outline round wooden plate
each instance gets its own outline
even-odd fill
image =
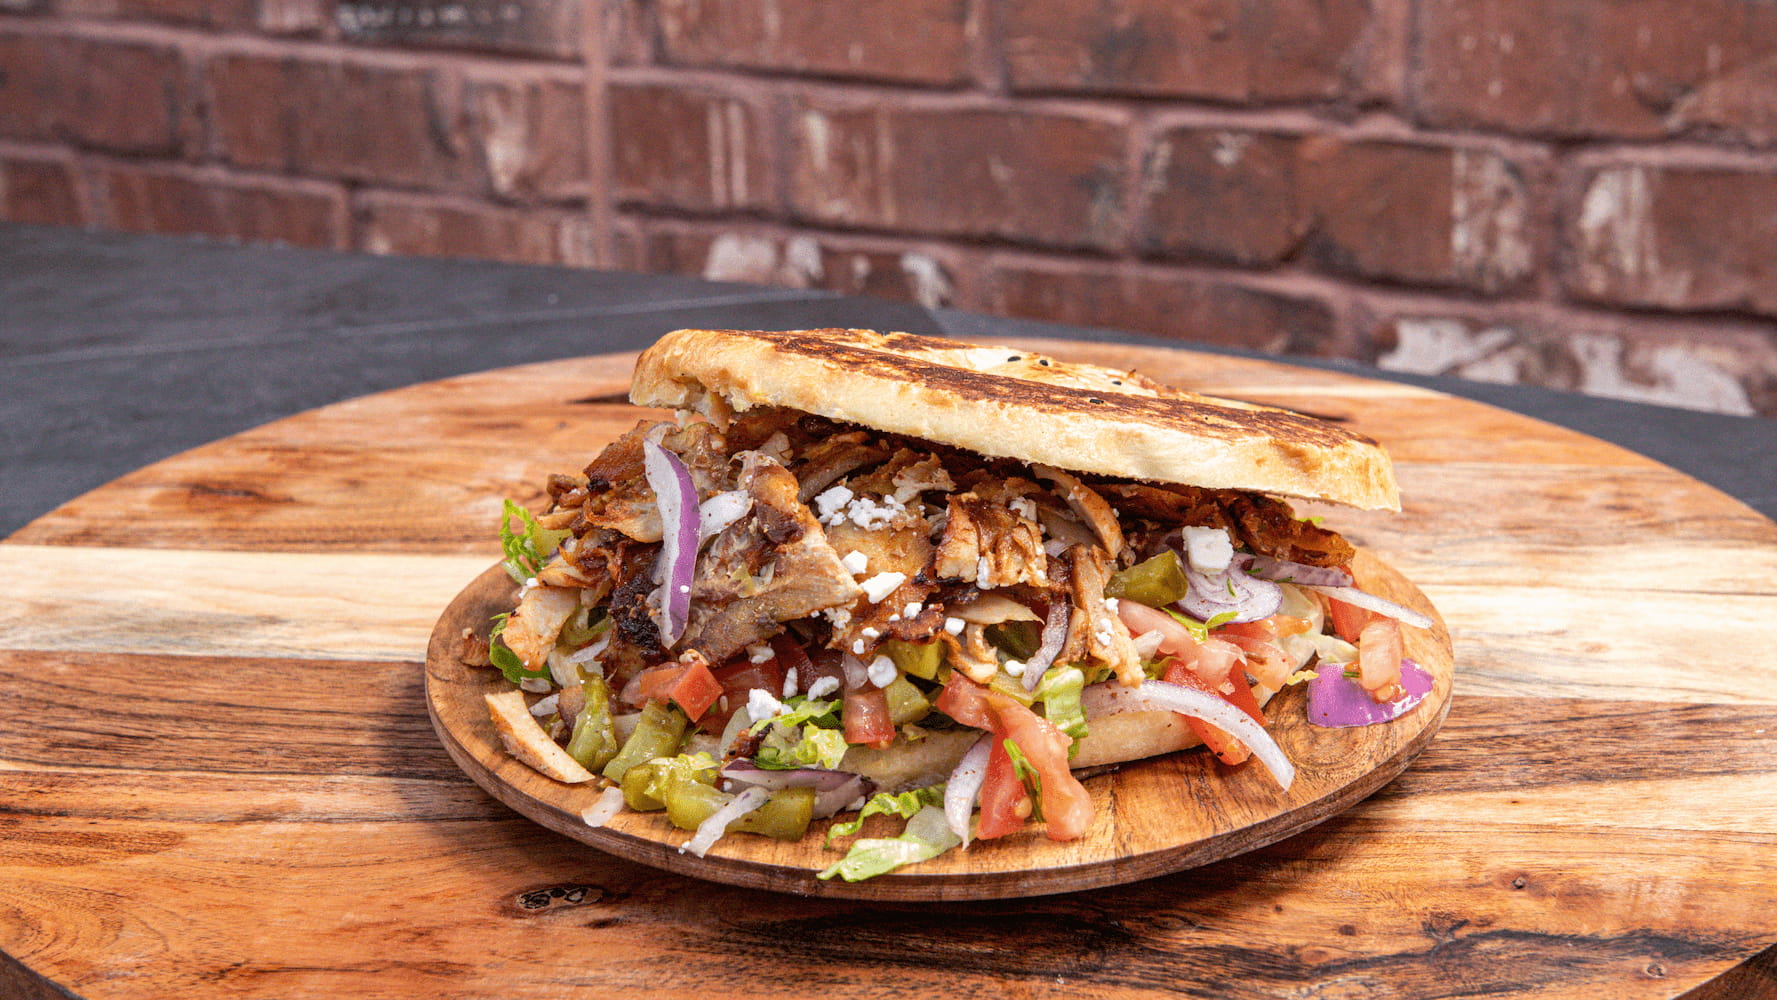
[[[886,900],[962,900],[1035,896],[1125,883],[1194,867],[1262,847],[1325,820],[1363,799],[1399,774],[1428,743],[1447,715],[1453,682],[1453,657],[1447,629],[1419,589],[1381,561],[1362,552],[1353,568],[1363,588],[1433,615],[1433,630],[1403,628],[1406,653],[1434,676],[1434,689],[1416,708],[1389,724],[1328,730],[1308,723],[1302,686],[1286,689],[1266,709],[1271,731],[1298,770],[1287,793],[1257,763],[1229,769],[1200,748],[1135,763],[1085,781],[1094,801],[1095,821],[1085,837],[1065,843],[1050,842],[1037,826],[862,882],[815,877],[843,855],[822,845],[828,821],[817,821],[801,841],[789,843],[752,835],[725,836],[703,858],[679,850],[690,834],[672,827],[662,814],[624,811],[603,827],[590,827],[579,818],[600,792],[592,783],[571,786],[541,775],[505,753],[490,722],[482,695],[510,687],[497,670],[469,667],[457,657],[464,627],[484,636],[491,618],[514,607],[517,591],[502,567],[490,567],[450,603],[431,634],[427,652],[426,695],[429,715],[449,754],[470,778],[507,805],[551,830],[632,861],[711,881],[800,894]],[[872,820],[862,835],[894,835],[889,820]]]

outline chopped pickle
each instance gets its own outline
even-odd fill
[[[620,782],[627,771],[633,766],[661,757],[671,757],[676,754],[687,725],[686,717],[679,709],[664,701],[650,701],[643,709],[635,729],[617,754],[607,763],[602,772],[607,779]]]
[[[899,726],[923,719],[932,709],[931,701],[904,676],[898,675],[883,691],[887,701],[890,718],[894,725]]]
[[[1022,679],[1015,678],[1002,670],[993,677],[989,687],[1010,697],[1025,707],[1031,706],[1035,700],[1033,692],[1026,690]]]
[[[984,631],[988,641],[1014,659],[1027,660],[1036,653],[1041,646],[1041,622],[1008,621],[995,625],[987,626]]]
[[[654,811],[666,808],[665,798],[668,789],[686,783],[695,783],[713,788],[719,771],[713,758],[706,754],[685,754],[674,757],[662,757],[633,766],[623,776],[621,785],[626,805],[637,811]]]
[[[575,720],[573,729],[566,748],[570,756],[590,770],[597,771],[603,768],[617,756],[619,749],[613,718],[609,708],[609,688],[602,676],[596,673],[582,677],[582,689],[585,699],[585,706]]]
[[[1182,562],[1175,551],[1167,550],[1149,559],[1112,574],[1106,583],[1105,595],[1111,598],[1132,600],[1152,607],[1163,608],[1185,598],[1189,587]]]
[[[902,672],[926,680],[936,680],[940,667],[944,664],[943,644],[935,640],[930,642],[917,644],[901,640],[888,640],[881,645],[880,651],[889,657]]]
[[[728,831],[759,834],[785,840],[798,840],[805,834],[812,815],[816,795],[812,788],[801,787],[774,790],[759,808],[736,819],[727,827]],[[680,829],[693,830],[735,796],[695,781],[680,781],[668,784],[662,790],[668,820]]]

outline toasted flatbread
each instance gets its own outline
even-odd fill
[[[1124,478],[1334,502],[1364,509],[1399,510],[1398,491],[1388,456],[1375,441],[1332,424],[1289,411],[1173,389],[1133,373],[1063,361],[1020,350],[972,345],[932,337],[845,329],[780,332],[681,330],[667,335],[640,356],[632,383],[631,400],[642,405],[694,410],[713,417],[770,404],[1001,457]]]

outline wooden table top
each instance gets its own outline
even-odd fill
[[[703,883],[604,855],[513,814],[461,775],[432,733],[421,692],[425,640],[441,609],[498,555],[493,530],[503,496],[535,504],[546,473],[580,467],[603,443],[583,428],[622,409],[630,356],[597,357],[446,379],[306,412],[145,467],[37,519],[0,546],[0,839],[0,997],[234,997],[889,996],[936,990],[967,996],[1432,997],[1746,997],[1771,986],[1767,967],[1743,964],[1777,939],[1777,524],[1702,484],[1615,446],[1497,409],[1405,385],[1188,351],[1043,342],[1048,353],[1137,368],[1178,385],[1331,415],[1384,442],[1395,457],[1407,508],[1399,515],[1329,511],[1329,521],[1415,581],[1444,614],[1456,646],[1456,695],[1443,730],[1407,773],[1346,813],[1275,845],[1203,868],[1120,887],[1020,900],[938,904],[813,899]]]

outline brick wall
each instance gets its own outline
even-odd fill
[[[1272,351],[1361,358],[1390,368],[1539,384],[1739,413],[1777,414],[1777,3],[1728,0],[653,0],[0,0],[0,218],[339,248],[677,272],[868,294]]]

